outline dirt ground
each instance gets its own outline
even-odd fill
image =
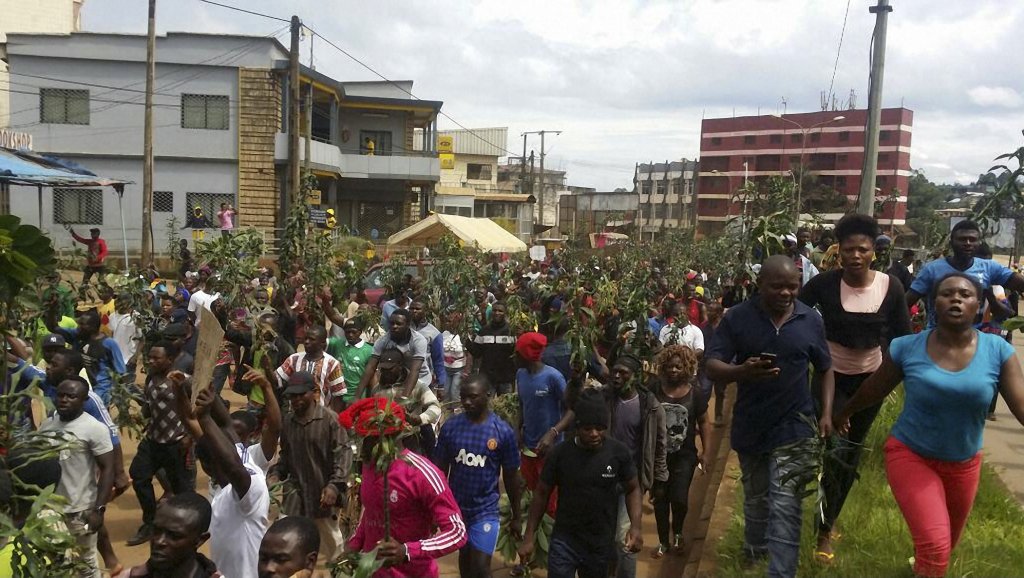
[[[638,556],[637,576],[682,576],[688,560],[700,557],[700,551],[690,551],[693,544],[703,547],[703,534],[707,528],[706,518],[701,516],[711,476],[697,472],[691,493],[690,515],[685,528],[687,549],[682,555],[667,555],[661,560],[651,560],[650,553],[658,543],[652,509],[645,497],[643,513],[644,549]],[[141,511],[133,490],[129,490],[109,505],[106,516],[106,524],[111,536],[113,547],[123,565],[128,566],[144,563],[148,557],[148,545],[129,547],[124,542],[136,532],[141,520]],[[441,576],[454,578],[458,576],[457,555],[453,554],[440,560]],[[136,452],[137,440],[125,438],[122,443],[127,468]],[[510,568],[498,556],[493,563],[494,578],[503,578],[509,575]],[[205,495],[208,487],[208,478],[200,468],[197,480],[197,491]],[[235,408],[244,403],[244,399],[232,392],[225,391],[225,396]],[[712,434],[712,456],[715,451],[724,428],[715,428]],[[545,572],[535,572],[534,576],[543,577]],[[709,464],[709,474],[715,465]],[[712,492],[717,486],[716,480]]]

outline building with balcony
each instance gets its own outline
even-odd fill
[[[524,241],[529,241],[533,231],[535,198],[530,195],[511,193],[498,187],[500,159],[506,155],[507,127],[482,128],[437,131],[439,157],[441,165],[440,182],[436,187],[431,209],[439,213],[489,218]],[[417,150],[422,149],[422,132],[417,134]]]
[[[684,158],[679,161],[659,163],[642,163],[637,165],[635,179],[640,201],[640,223],[644,234],[656,235],[667,229],[691,228],[695,226],[696,213],[694,209],[694,193],[698,168],[698,162]]]
[[[166,247],[171,218],[176,218],[180,228],[191,210],[198,205],[212,222],[221,202],[233,203],[237,210],[237,227],[253,226],[265,232],[269,241],[283,225],[287,204],[287,171],[288,51],[275,37],[171,33],[157,37],[154,109],[153,241],[157,252]],[[143,141],[146,35],[75,32],[70,34],[8,34],[5,52],[11,74],[20,84],[11,91],[11,129],[31,133],[35,151],[71,159],[101,174],[130,181],[121,198],[109,190],[54,189],[43,195],[42,221],[60,247],[73,244],[63,226],[100,227],[112,250],[138,251],[141,239]],[[302,139],[309,137],[308,167],[320,181],[323,208],[334,207],[339,222],[361,236],[380,240],[423,217],[427,200],[440,175],[434,128],[441,103],[411,98],[412,82],[342,82],[305,68],[301,75]],[[32,223],[40,219],[34,189],[30,194],[11,187],[11,211]],[[427,133],[426,150],[413,151],[413,136],[417,127]],[[299,144],[300,160],[306,164],[305,146]]]
[[[635,192],[619,190],[614,192],[581,192],[559,197],[558,226],[559,233],[571,239],[580,239],[592,233],[615,232],[633,232],[638,214],[639,195]]]
[[[498,167],[498,187],[502,192],[532,195],[537,200],[534,206],[535,232],[543,232],[558,224],[559,198],[571,193],[566,183],[566,172],[547,168],[542,172],[539,166],[539,160],[535,155],[533,164],[529,158],[509,157],[504,165]]]
[[[708,119],[702,121],[696,219],[698,234],[709,234],[721,231],[729,220],[741,213],[742,201],[736,194],[746,178],[755,183],[773,176],[802,180],[804,194],[800,204],[802,218],[824,211],[829,220],[838,219],[845,211],[854,209],[860,187],[865,145],[866,110],[846,110],[794,114]],[[882,227],[897,227],[905,224],[908,185],[911,174],[910,161],[913,111],[903,108],[882,109],[876,183],[877,217]],[[807,182],[815,183],[815,191],[808,190]],[[815,194],[832,198],[816,198]]]

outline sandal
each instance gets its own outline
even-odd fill
[[[652,559],[659,559],[663,558],[666,553],[668,549],[665,545],[660,544],[652,551],[651,556]]]
[[[835,552],[827,552],[819,550],[814,552],[814,560],[820,564],[826,565],[830,565],[834,563],[835,556]]]

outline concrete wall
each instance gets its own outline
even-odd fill
[[[53,33],[68,33],[77,29],[79,23],[77,6],[84,0],[0,0],[0,44],[5,43],[9,32]],[[8,89],[10,89],[6,63],[0,61],[0,127],[9,126],[9,112],[16,109],[10,108]],[[0,57],[4,57],[4,48],[0,46]]]
[[[474,187],[484,189],[497,189],[497,176],[498,156],[461,154],[455,153],[455,169],[442,169],[440,178],[442,185]],[[475,179],[470,181],[467,176],[468,170],[467,164],[483,164],[491,166],[491,177],[487,180]]]
[[[409,154],[413,151],[407,151],[405,130],[407,113],[403,111],[396,111],[392,110],[382,111],[358,108],[348,108],[342,107],[339,112],[339,134],[346,130],[350,136],[348,142],[338,142],[343,153],[359,154],[361,143],[360,130],[391,132],[391,154],[398,155]],[[376,143],[378,154],[383,153],[380,143]],[[386,114],[386,117],[379,117],[380,114]]]
[[[163,252],[167,244],[167,221],[174,215],[184,227],[187,211],[186,194],[192,192],[234,194],[237,189],[237,164],[232,162],[159,161],[155,162],[154,191],[172,191],[174,195],[174,212],[154,212],[152,221],[154,229],[154,247],[157,252]],[[129,252],[136,252],[141,243],[142,203],[142,159],[114,159],[87,157],[75,159],[100,175],[118,175],[135,183],[125,186],[123,204]],[[102,223],[74,225],[77,231],[86,231],[92,226],[99,226],[112,252],[121,252],[124,246],[117,195],[109,186],[103,189],[103,214]],[[37,188],[11,186],[11,212],[28,224],[39,225]],[[74,243],[61,224],[53,222],[53,189],[43,188],[43,217],[42,228],[50,233],[57,247],[71,247]],[[184,237],[189,237],[189,231],[178,231]],[[216,215],[207,215],[212,221]]]

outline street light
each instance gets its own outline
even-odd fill
[[[796,181],[797,191],[795,213],[795,219],[797,226],[799,226],[800,216],[800,209],[802,197],[802,182],[804,162],[806,151],[806,142],[807,134],[812,130],[830,123],[844,120],[846,116],[840,115],[833,118],[816,124],[806,128],[799,123],[791,119],[786,118],[778,114],[772,114],[771,116],[792,124],[801,130],[801,151],[800,156],[801,178],[797,179],[791,168],[790,171]]]

